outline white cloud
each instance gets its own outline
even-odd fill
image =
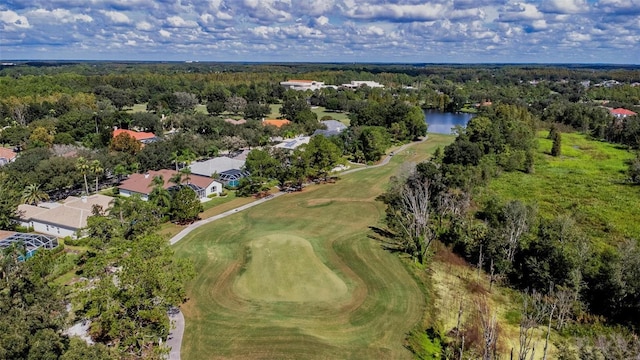
[[[427,21],[442,18],[446,10],[446,5],[435,3],[427,3],[414,5],[406,4],[390,4],[374,5],[367,3],[359,5],[355,5],[345,11],[345,15],[351,18],[363,20],[380,20],[403,21]]]
[[[591,39],[591,35],[589,34],[582,33],[576,32],[572,32],[567,35],[567,39],[573,42],[581,42],[590,41]]]
[[[545,20],[543,19],[539,19],[541,20],[536,20],[532,22],[532,25],[533,29],[538,30],[543,30],[548,28],[548,26]]]
[[[127,24],[131,22],[130,18],[125,14],[121,12],[115,11],[106,11],[105,10],[101,11],[103,15],[104,15],[111,20],[110,21],[116,24]]]
[[[98,57],[119,46],[127,49],[129,41],[134,41],[138,50],[134,53],[112,53],[109,58],[124,56],[157,58],[157,54],[170,51],[175,60],[184,53],[190,58],[211,59],[212,54],[222,54],[231,60],[277,61],[281,60],[346,61],[520,61],[585,61],[638,63],[640,48],[640,0],[178,0],[7,0],[0,7],[0,29],[3,54],[38,54],[37,49],[47,49],[50,54],[70,54],[67,58]],[[625,52],[612,52],[613,47]]]
[[[542,19],[543,15],[538,9],[535,5],[526,3],[513,3],[505,6],[499,16],[499,20],[507,22],[515,22],[525,20],[533,20]]]
[[[168,18],[167,17],[167,22],[171,27],[182,28],[193,28],[198,27],[198,25],[195,21],[189,20],[184,20],[182,17],[178,16],[172,16]]]
[[[44,9],[38,9],[28,12],[28,14],[31,17],[36,18],[50,22],[53,20],[58,23],[88,22],[92,22],[94,20],[91,16],[84,14],[76,14],[66,9],[55,9],[51,11]]]
[[[293,17],[289,11],[292,3],[286,1],[272,0],[244,0],[242,3],[245,9],[239,9],[246,13],[250,17],[264,23],[277,22],[284,22],[292,20]]]
[[[31,27],[28,20],[25,16],[19,15],[15,12],[11,10],[7,10],[5,11],[0,11],[0,21],[4,24],[3,29],[7,30],[26,29]]]
[[[292,4],[292,10],[298,14],[302,14],[310,16],[315,17],[328,14],[336,7],[335,0],[294,0]]]
[[[136,29],[144,31],[149,31],[153,29],[153,25],[150,23],[146,21],[141,21],[136,24]]]
[[[585,0],[548,0],[543,3],[541,8],[546,12],[564,14],[575,14],[584,13],[589,10],[589,6]]]
[[[315,23],[320,26],[323,26],[328,24],[329,23],[329,19],[325,16],[320,16],[315,19]]]

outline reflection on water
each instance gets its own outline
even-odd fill
[[[432,109],[424,110],[429,133],[451,134],[453,127],[457,125],[466,126],[467,122],[475,115],[467,113],[456,113],[442,112]]]

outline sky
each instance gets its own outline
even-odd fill
[[[640,0],[534,0],[522,1],[476,0],[111,0],[3,0],[0,4],[0,59],[200,61],[305,62],[480,63],[595,63],[640,64]]]

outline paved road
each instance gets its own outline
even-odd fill
[[[195,229],[199,227],[222,218],[235,214],[239,212],[260,204],[286,193],[282,192],[279,192],[269,196],[212,217],[194,222],[170,239],[170,244],[172,245],[183,239],[188,234]],[[182,312],[178,308],[177,312],[169,315],[172,325],[172,329],[167,340],[166,345],[171,349],[168,358],[170,360],[180,360],[181,343],[183,338],[185,322]]]
[[[184,326],[185,322],[184,317],[181,311],[178,308],[177,311],[169,314],[171,324],[171,328],[166,344],[171,350],[170,351],[168,359],[171,360],[180,360],[181,344],[184,332]]]
[[[355,172],[367,169],[379,167],[387,165],[390,161],[393,155],[388,155],[381,161],[375,165],[369,165],[364,167],[356,168],[344,171],[339,174],[344,175]],[[403,145],[399,148],[395,150],[392,154],[397,154],[409,147],[419,142],[411,142]],[[429,138],[426,136],[419,141],[420,142],[426,141]]]
[[[181,240],[192,231],[201,226],[237,213],[285,194],[285,192],[279,192],[269,196],[212,217],[194,222],[170,239],[170,244],[173,245]],[[174,327],[167,340],[167,344],[171,349],[169,356],[169,360],[180,360],[180,352],[181,344],[184,332],[184,316],[180,310],[176,314],[170,315]],[[387,155],[381,162],[375,165],[352,169],[341,172],[341,176],[354,172],[387,165],[391,159],[393,155]],[[397,149],[394,153],[399,153],[416,142],[412,142],[404,145]],[[425,136],[421,141],[428,140]]]
[[[214,221],[221,219],[265,202],[285,194],[285,192],[279,192],[269,196],[239,207],[209,218],[204,219],[194,222],[170,239],[170,244],[172,245],[178,242],[184,238],[188,234],[192,231],[199,227]]]

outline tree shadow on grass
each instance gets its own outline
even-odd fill
[[[373,231],[373,234],[369,234],[368,237],[378,242],[382,245],[383,249],[392,253],[403,253],[404,251],[398,243],[397,239],[397,235],[390,230],[374,226],[369,226],[369,229]]]

